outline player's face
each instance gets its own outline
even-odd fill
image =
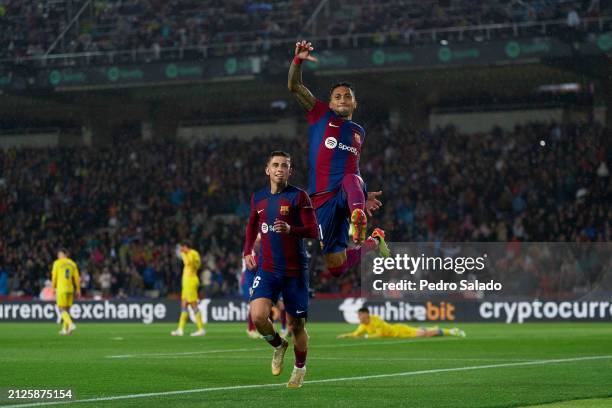
[[[266,167],[266,173],[270,178],[271,183],[286,184],[291,173],[290,161],[288,158],[281,156],[275,156],[271,158]]]
[[[370,320],[370,316],[369,313],[359,312],[358,315],[360,323],[365,324],[369,324]]]
[[[357,103],[354,95],[351,89],[347,87],[341,86],[335,88],[332,93],[330,101],[329,106],[335,113],[344,118],[350,118],[357,106]]]

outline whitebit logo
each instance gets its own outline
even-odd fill
[[[198,308],[202,315],[202,319],[204,323],[215,321],[246,321],[249,311],[249,306],[247,302],[242,302],[235,304],[231,301],[225,305],[212,305],[210,299],[203,299],[198,303]],[[191,307],[189,309],[189,313],[191,321],[195,322],[195,315]]]
[[[358,311],[365,303],[365,298],[346,298],[342,304],[338,308],[343,314],[344,319],[347,323],[356,324],[360,323],[358,316]]]
[[[198,310],[201,312],[202,316],[202,322],[207,323],[209,319],[208,318],[208,306],[211,301],[210,299],[203,299],[199,301],[198,306]],[[196,319],[195,314],[191,307],[189,307],[188,310],[190,319],[192,322],[196,322]]]
[[[325,146],[329,149],[334,149],[337,145],[338,143],[336,139],[330,136],[331,137],[326,138],[325,142]]]

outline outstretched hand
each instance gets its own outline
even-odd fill
[[[365,208],[369,216],[372,216],[372,213],[377,210],[382,206],[382,202],[377,198],[381,195],[382,195],[382,191],[378,191],[374,192],[368,192],[366,201]]]
[[[318,59],[310,54],[314,49],[311,42],[303,40],[296,43],[295,56],[303,60],[306,60],[316,62]]]

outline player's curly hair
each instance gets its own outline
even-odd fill
[[[366,308],[365,306],[358,309],[359,314],[360,313],[368,313],[369,315],[369,310],[367,306]]]

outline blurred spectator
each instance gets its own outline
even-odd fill
[[[577,30],[580,24],[580,18],[575,8],[571,7],[567,15],[567,20],[566,18],[568,28],[571,30]]]
[[[9,276],[7,271],[3,268],[1,269],[0,270],[0,296],[4,296],[8,295],[9,291],[9,287],[8,282]]]
[[[44,286],[39,296],[40,300],[45,301],[51,301],[55,300],[55,291],[52,286],[52,281],[48,279],[44,281]]]
[[[276,0],[260,3],[243,0],[176,0],[165,2],[153,0],[98,0],[90,2],[86,11],[79,15],[77,24],[73,24],[59,41],[55,42],[83,5],[83,1],[66,2],[62,1],[40,2],[5,0],[0,6],[0,20],[3,28],[0,32],[0,58],[17,59],[45,54],[55,41],[54,54],[89,53],[112,51],[127,51],[122,55],[113,55],[117,59],[126,58],[130,61],[137,53],[141,62],[150,62],[166,58],[177,59],[176,48],[191,47],[180,52],[182,58],[198,59],[204,57],[269,52],[274,45],[274,40],[287,40],[279,45],[284,56],[288,45],[300,35],[314,37],[338,36],[340,40],[329,43],[334,47],[355,45],[346,35],[361,34],[360,39],[371,46],[439,40],[448,35],[453,40],[472,38],[482,40],[483,30],[474,30],[464,33],[432,35],[428,30],[435,29],[473,27],[486,24],[509,24],[556,20],[562,25],[564,20],[573,31],[580,23],[580,15],[591,18],[610,15],[610,5],[601,6],[599,0],[577,0],[571,3],[571,11],[566,8],[567,2],[552,0],[496,0],[481,2],[470,0],[443,1],[431,0],[341,0],[329,3],[333,6],[331,17],[322,12],[314,18],[319,23],[304,27],[314,11],[311,2]],[[522,30],[487,30],[487,36],[522,35]],[[588,29],[599,30],[598,24],[591,24]],[[526,27],[525,33],[533,36],[533,31]],[[53,62],[66,63],[65,58]],[[96,63],[96,57],[90,57],[90,61]],[[319,49],[327,44],[321,41]]]
[[[0,152],[0,167],[5,183],[0,184],[0,209],[4,216],[0,229],[0,295],[4,290],[17,295],[38,296],[49,274],[49,268],[58,245],[68,246],[78,264],[88,294],[143,296],[146,290],[155,289],[160,297],[179,292],[182,266],[174,251],[179,239],[190,239],[202,255],[201,280],[206,296],[237,295],[245,221],[251,193],[266,183],[262,168],[267,152],[281,148],[292,153],[293,184],[305,186],[307,174],[306,138],[284,139],[272,135],[253,140],[213,139],[201,144],[126,142],[121,150],[111,148],[12,149]],[[386,123],[364,123],[368,133],[360,168],[370,190],[382,189],[384,206],[368,223],[384,227],[391,241],[612,241],[612,190],[609,172],[612,150],[607,129],[596,124],[527,124],[507,133],[497,129],[485,134],[465,135],[450,127],[420,134],[404,128],[393,132]],[[324,277],[312,281],[317,290],[349,293],[358,289],[359,279],[356,273],[341,282]],[[317,275],[324,273],[319,256],[315,256]],[[547,140],[545,148],[539,145],[541,139]],[[310,251],[317,255],[315,244]]]

